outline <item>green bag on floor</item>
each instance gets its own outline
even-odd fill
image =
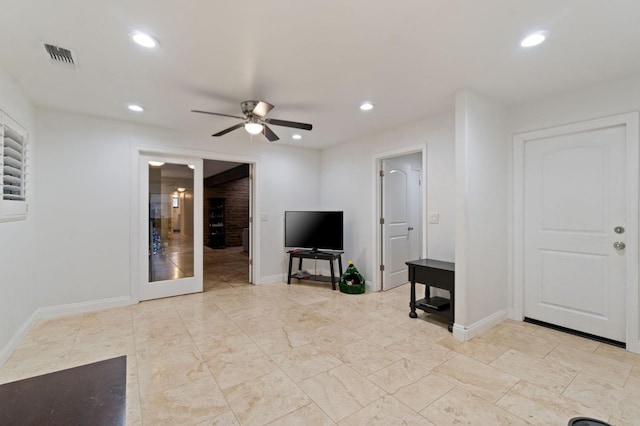
[[[351,294],[360,294],[365,292],[365,280],[354,265],[353,266],[353,261],[349,260],[349,265],[347,269],[340,278],[339,283],[339,287],[341,292]]]

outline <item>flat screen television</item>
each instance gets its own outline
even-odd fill
[[[285,246],[290,247],[316,250],[343,250],[343,211],[285,211]]]

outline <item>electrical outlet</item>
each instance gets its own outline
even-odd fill
[[[429,212],[428,215],[428,223],[431,224],[438,224],[439,222],[439,213],[437,212]]]

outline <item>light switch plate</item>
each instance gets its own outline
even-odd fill
[[[429,212],[428,215],[428,223],[431,224],[438,224],[439,222],[439,213],[437,212]]]
[[[263,212],[263,213],[260,214],[261,221],[268,221],[269,217],[268,219],[268,213]]]

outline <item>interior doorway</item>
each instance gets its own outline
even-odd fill
[[[380,251],[380,271],[381,289],[386,291],[406,283],[408,279],[408,271],[405,262],[421,258],[423,254],[423,243],[425,230],[423,224],[423,186],[424,176],[422,151],[388,157],[379,159],[380,191],[379,195],[380,223],[379,233]]]
[[[245,163],[205,159],[203,163],[204,176],[203,185],[203,234],[202,238],[203,254],[204,291],[251,284],[251,224],[252,186],[252,164]]]

